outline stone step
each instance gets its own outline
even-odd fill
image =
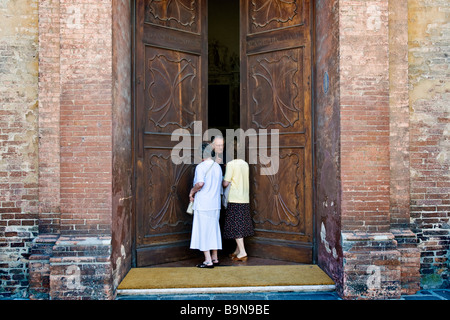
[[[275,300],[279,299],[286,300],[309,299],[330,300],[335,300],[339,298],[335,290],[335,285],[305,285],[303,286],[272,286],[250,287],[225,287],[203,288],[186,288],[164,289],[121,289],[117,291],[117,300],[221,300],[225,299],[236,300]]]

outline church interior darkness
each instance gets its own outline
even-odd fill
[[[240,50],[239,35],[239,0],[209,0],[208,3],[208,101],[208,124],[209,128],[215,128],[221,130],[225,136],[225,130],[229,128],[236,129],[240,127],[240,110],[239,106],[240,96],[239,82],[240,78],[239,67],[239,54]]]

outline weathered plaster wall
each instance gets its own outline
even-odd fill
[[[390,219],[391,231],[394,235],[400,255],[401,287],[403,294],[413,294],[420,289],[420,274],[419,270],[420,258],[420,252],[417,246],[417,236],[409,229],[410,211],[410,142],[408,78],[408,0],[389,1],[389,91],[390,143],[389,147],[390,157]]]
[[[27,259],[32,240],[37,232],[38,202],[38,101],[38,0],[5,0],[0,2],[0,271],[0,296],[24,297],[27,293],[28,281],[28,270]]]
[[[333,279],[338,287],[341,286],[342,274],[341,219],[341,195],[339,166],[340,160],[339,155],[340,139],[339,116],[339,38],[339,1],[319,0],[315,2],[316,21],[315,30],[316,49],[315,54],[315,104],[314,117],[315,139],[315,197],[314,202],[316,218],[316,240],[318,252],[318,263]]]
[[[446,0],[408,0],[409,14],[409,89],[410,123],[411,145],[410,149],[411,169],[410,173],[411,185],[411,219],[412,229],[417,235],[421,252],[421,262],[422,284],[424,288],[449,286],[449,258],[450,226],[449,222],[450,202],[450,86],[450,2]]]

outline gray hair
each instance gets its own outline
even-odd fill
[[[203,142],[201,146],[200,154],[203,160],[204,159],[216,156],[215,155],[215,154],[212,147],[210,143],[204,142]]]

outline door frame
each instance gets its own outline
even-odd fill
[[[136,160],[136,154],[135,150],[137,137],[136,114],[136,22],[136,0],[131,0],[131,15],[130,19],[131,25],[131,115],[131,159],[132,163],[131,192],[133,196],[131,207],[131,254],[132,252],[131,264],[132,268],[137,266],[137,247],[136,234],[137,230],[136,223],[137,219],[136,202],[137,177]],[[310,16],[311,26],[310,32],[311,36],[311,112],[311,132],[312,146],[311,150],[312,154],[312,206],[312,264],[318,264],[318,243],[317,238],[319,237],[317,229],[316,204],[314,200],[316,199],[316,180],[315,143],[315,103],[316,89],[315,85],[316,67],[316,57],[315,53],[316,45],[316,19],[315,0],[311,0]]]
[[[137,267],[137,249],[136,240],[137,236],[136,231],[136,217],[137,213],[136,206],[136,188],[137,190],[136,181],[137,174],[136,163],[136,151],[135,153],[136,144],[137,131],[136,122],[136,72],[136,0],[131,0],[131,58],[131,118],[132,121],[131,126],[131,150],[132,154],[131,158],[132,164],[131,191],[133,198],[131,212],[131,251],[132,255],[131,262],[132,267]]]

